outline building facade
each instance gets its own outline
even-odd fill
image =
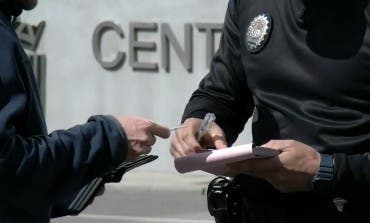
[[[130,115],[142,116],[156,121],[170,127],[179,125],[184,106],[202,78],[208,72],[210,59],[217,48],[228,0],[110,0],[102,1],[80,0],[52,0],[50,1],[41,1],[35,10],[23,13],[17,26],[17,32],[33,62],[40,86],[49,131],[62,128],[67,128],[86,121],[90,115],[97,114]],[[170,140],[158,140],[151,153],[160,155],[159,161],[142,168],[157,171],[174,171],[172,159],[168,151]],[[247,124],[246,130],[240,137],[237,144],[250,142],[250,128]]]

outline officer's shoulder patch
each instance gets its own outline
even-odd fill
[[[267,13],[262,13],[253,18],[249,24],[245,35],[245,44],[249,52],[253,53],[257,53],[262,50],[263,47],[265,46],[269,39],[272,29],[273,25],[273,21],[271,16]]]

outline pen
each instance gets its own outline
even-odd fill
[[[172,132],[173,131],[176,131],[178,129],[185,128],[186,126],[187,125],[183,125],[175,127],[168,129]]]
[[[197,137],[198,143],[200,140],[205,134],[213,122],[215,121],[216,117],[214,113],[207,113],[203,119],[200,127],[198,131],[198,139]]]

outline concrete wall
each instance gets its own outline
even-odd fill
[[[36,25],[41,21],[46,21],[46,26],[38,47],[36,51],[40,54],[46,54],[47,59],[46,82],[46,115],[49,131],[62,128],[67,128],[80,123],[84,123],[91,114],[135,115],[147,117],[170,127],[178,125],[183,109],[191,94],[208,70],[206,58],[206,34],[193,27],[194,58],[193,71],[189,73],[181,63],[172,47],[170,51],[171,58],[169,73],[159,66],[158,72],[133,70],[127,58],[122,66],[115,70],[105,70],[94,57],[92,43],[92,36],[97,25],[104,21],[111,21],[121,27],[125,35],[122,39],[114,32],[107,32],[102,39],[102,53],[105,60],[110,60],[115,57],[118,50],[126,53],[129,58],[129,24],[133,22],[140,22],[160,24],[168,23],[173,30],[182,47],[184,43],[184,23],[222,23],[227,5],[227,0],[108,0],[101,1],[81,0],[40,0],[38,7],[34,10],[22,14],[21,21]],[[161,49],[160,28],[155,32],[140,32],[137,37],[140,41],[153,42],[157,45],[157,50],[150,52],[140,52],[137,58],[141,61],[161,64]],[[169,140],[159,140],[155,146],[152,153],[160,155],[160,160],[142,169],[160,171],[174,171],[171,158],[168,152]],[[250,134],[247,130],[242,135],[237,143],[245,143],[250,141]],[[216,34],[216,46],[221,35]]]

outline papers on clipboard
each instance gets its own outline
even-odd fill
[[[249,159],[263,158],[272,157],[278,155],[279,151],[268,148],[262,147],[253,147],[252,143],[216,150],[211,150],[199,153],[195,153],[185,157],[177,158],[174,161],[175,166],[176,170],[180,173],[185,173],[198,170],[204,171],[212,174],[219,175],[229,175],[231,169],[226,165],[228,164],[238,162]]]

